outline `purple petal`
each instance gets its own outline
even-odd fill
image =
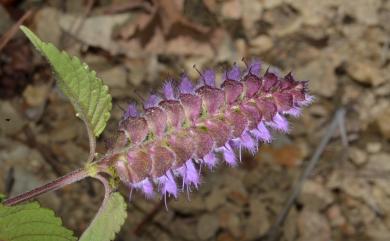
[[[269,131],[264,124],[262,120],[257,126],[257,128],[250,131],[253,136],[259,141],[259,140],[270,143],[272,139],[272,137]]]
[[[124,114],[124,118],[127,119],[131,117],[137,117],[139,116],[139,112],[138,111],[135,103],[130,103],[132,104],[129,104],[125,113]]]
[[[270,126],[275,129],[287,133],[289,129],[289,124],[286,118],[279,113],[277,113],[274,117],[272,121],[267,123]]]
[[[149,97],[144,104],[144,108],[147,109],[152,107],[156,107],[160,101],[162,99],[158,96],[153,94],[149,96]]]
[[[222,151],[223,156],[226,163],[230,166],[236,166],[237,164],[237,162],[235,154],[230,144],[227,143],[225,144],[226,145],[216,149]]]
[[[163,91],[165,98],[169,100],[173,100],[175,99],[174,88],[171,80],[170,80],[166,82],[163,87]]]
[[[194,91],[194,87],[192,82],[190,80],[187,75],[182,75],[181,80],[179,87],[181,93],[188,94],[193,92]]]
[[[260,75],[261,67],[261,62],[259,60],[253,59],[250,64],[248,68],[249,68],[249,73],[254,75],[258,76]]]
[[[244,132],[239,140],[242,147],[243,147],[249,151],[253,154],[256,152],[257,147],[257,143],[255,141],[248,132]]]
[[[299,104],[303,106],[307,106],[311,104],[315,99],[315,97],[311,95],[307,94],[305,94],[305,99],[304,101],[300,101]]]
[[[170,194],[177,198],[178,191],[177,189],[177,185],[175,181],[173,175],[172,177],[171,171],[167,171],[165,175],[158,178],[158,182],[160,186],[160,192],[165,196],[168,194]]]
[[[284,113],[292,116],[296,118],[300,116],[302,112],[301,108],[297,107],[293,107],[291,108],[287,111],[283,112]]]
[[[144,194],[147,199],[149,199],[153,197],[154,195],[153,185],[148,178],[146,178],[140,182],[133,184],[131,184],[132,187],[136,189],[140,189]]]
[[[227,72],[225,76],[226,79],[228,80],[232,80],[239,81],[241,76],[241,72],[239,67],[238,67],[235,63],[232,68],[228,71]]]
[[[190,159],[181,167],[177,169],[177,170],[182,177],[183,179],[183,183],[188,186],[192,184],[197,188],[200,182],[199,174],[192,160]]]
[[[211,152],[203,157],[203,163],[207,164],[206,165],[210,170],[216,166],[218,160],[214,152],[212,150]]]
[[[205,84],[205,85],[212,86],[210,87],[215,87],[215,72],[212,70],[208,70],[204,71],[204,72],[202,76]]]
[[[275,66],[269,66],[267,71],[269,72],[267,73],[271,73],[276,75],[277,76],[281,76],[281,72],[280,68],[279,68]]]

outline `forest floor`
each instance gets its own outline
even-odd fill
[[[275,133],[272,144],[262,144],[255,156],[245,153],[242,164],[233,169],[222,164],[202,176],[202,185],[188,196],[183,193],[178,200],[168,200],[168,212],[159,198],[146,201],[139,192],[134,194],[128,206],[128,218],[116,240],[189,240],[247,241],[272,240],[269,236],[276,235],[274,240],[293,241],[363,240],[390,241],[390,24],[390,0],[326,0],[322,1],[300,0],[174,0],[125,1],[121,0],[18,1],[0,0],[0,192],[11,196],[33,188],[83,165],[89,150],[87,134],[82,123],[75,116],[71,105],[58,89],[49,67],[19,30],[14,34],[9,31],[21,18],[40,38],[84,60],[109,87],[114,101],[111,120],[98,145],[98,151],[105,152],[104,140],[109,139],[116,128],[126,106],[133,100],[139,102],[153,90],[158,90],[167,79],[176,78],[184,71],[193,79],[200,78],[195,68],[215,68],[220,74],[235,62],[243,67],[242,57],[262,59],[264,70],[269,66],[285,74],[291,71],[298,80],[309,80],[309,88],[316,101],[297,119],[291,119],[291,132],[287,135]],[[79,235],[87,226],[98,208],[103,196],[103,189],[98,182],[89,180],[43,196],[39,200],[44,206],[54,209],[66,225]],[[272,228],[324,135],[329,131],[328,126],[337,110],[346,110],[345,118],[322,153],[318,163],[301,185],[302,189],[279,229]],[[347,142],[342,142],[342,130],[346,132]],[[123,194],[128,196],[128,190],[122,189]]]

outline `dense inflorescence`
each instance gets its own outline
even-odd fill
[[[236,166],[241,157],[241,150],[245,149],[253,153],[257,151],[259,142],[270,142],[272,138],[269,127],[287,133],[289,126],[285,115],[299,116],[302,108],[311,102],[312,98],[307,91],[307,81],[296,81],[290,73],[283,77],[279,77],[267,70],[263,76],[260,75],[260,63],[253,60],[242,74],[237,64],[225,72],[223,82],[220,88],[216,87],[215,73],[211,70],[204,71],[197,86],[194,86],[187,76],[183,74],[179,86],[174,86],[172,81],[166,82],[162,89],[162,95],[153,94],[145,101],[142,114],[138,111],[136,105],[131,104],[128,108],[120,125],[119,133],[115,148],[122,149],[124,154],[117,155],[114,166],[120,179],[132,189],[141,190],[147,197],[151,197],[156,189],[165,196],[170,195],[177,197],[179,190],[176,180],[182,180],[181,188],[198,187],[200,180],[200,168],[205,166],[211,169],[216,166],[219,160],[223,160],[230,166]]]

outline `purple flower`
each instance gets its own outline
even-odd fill
[[[192,83],[188,77],[187,75],[183,74],[181,78],[180,87],[179,85],[180,92],[184,94],[188,94],[193,93],[194,89],[194,87]]]
[[[210,169],[215,168],[222,160],[229,166],[236,166],[241,159],[241,151],[246,150],[253,154],[258,150],[259,142],[271,143],[272,137],[269,128],[285,133],[289,131],[289,124],[286,116],[298,117],[301,113],[302,109],[313,101],[313,97],[307,92],[307,81],[296,81],[290,72],[282,78],[274,72],[268,71],[261,77],[260,72],[261,62],[254,60],[248,65],[246,70],[241,70],[236,64],[223,75],[223,82],[220,88],[216,86],[215,72],[211,70],[204,71],[201,75],[201,80],[195,86],[186,75],[182,75],[180,82],[177,86],[170,80],[165,83],[160,94],[152,94],[144,104],[144,113],[139,113],[135,105],[131,104],[128,108],[120,125],[118,139],[115,147],[118,153],[115,168],[119,179],[132,189],[140,190],[148,198],[152,197],[156,190],[164,196],[172,196],[176,198],[180,191],[176,183],[182,183],[181,189],[189,191],[191,187],[199,188],[201,169],[204,166]]]
[[[163,91],[165,99],[171,100],[175,99],[175,91],[173,85],[172,80],[170,80],[166,82],[163,87]]]
[[[137,109],[136,104],[133,103],[129,105],[125,113],[124,114],[124,119],[129,119],[127,118],[133,117],[133,118],[138,116],[139,114]]]

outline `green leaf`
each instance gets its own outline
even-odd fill
[[[6,197],[7,196],[1,193],[0,194],[0,203],[4,201],[2,200],[5,200]]]
[[[86,64],[81,62],[78,58],[69,56],[66,52],[58,50],[53,44],[43,42],[30,30],[26,26],[21,26],[21,29],[33,44],[40,52],[44,56],[45,56],[51,65],[56,75],[59,87],[72,103],[77,113],[76,115],[82,119],[90,130],[92,130],[95,136],[99,136],[104,129],[109,118],[112,106],[110,94],[108,92],[108,87],[103,84],[102,80],[96,77],[96,73],[90,69]]]
[[[30,203],[28,204],[9,207],[0,204],[0,240],[5,241],[73,241],[77,240],[73,235],[72,231],[69,230],[62,226],[61,219],[54,216],[54,212],[52,210],[40,207],[38,203]]]
[[[117,191],[109,196],[108,200],[103,204],[96,216],[90,225],[87,229],[82,235],[79,241],[107,241],[115,239],[115,234],[119,231],[121,227],[124,223],[127,216],[126,203],[121,195]]]

